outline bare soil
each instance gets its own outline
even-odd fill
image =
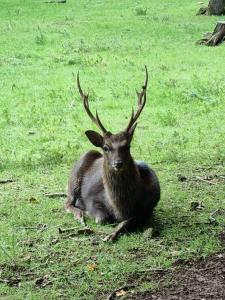
[[[167,286],[155,292],[151,293],[146,293],[141,295],[137,295],[131,300],[202,300],[225,300],[225,251],[222,252],[209,257],[205,259],[201,259],[197,261],[177,262],[178,270],[169,275],[163,274],[160,280],[161,281],[160,286]],[[221,234],[221,241],[223,245],[225,242],[225,234]]]

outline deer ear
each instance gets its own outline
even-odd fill
[[[85,133],[89,140],[94,146],[98,147],[102,147],[103,145],[103,137],[98,133],[94,131],[90,130],[86,131]]]
[[[132,127],[130,128],[128,132],[130,141],[130,143],[133,137],[134,132],[137,125],[137,123],[134,123]]]

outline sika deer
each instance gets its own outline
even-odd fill
[[[92,150],[83,155],[79,161],[75,164],[70,177],[68,187],[68,196],[66,204],[66,210],[74,214],[74,217],[83,223],[85,214],[94,218],[97,223],[116,222],[120,222],[113,233],[106,237],[105,240],[115,240],[121,232],[132,230],[143,226],[148,220],[152,214],[153,209],[157,204],[160,198],[160,188],[158,179],[154,172],[146,163],[134,160],[131,155],[130,150],[130,146],[137,123],[136,122],[142,111],[146,102],[146,92],[148,80],[148,74],[147,69],[145,66],[146,76],[145,82],[141,92],[137,92],[138,102],[138,108],[135,114],[133,109],[128,125],[125,130],[116,134],[113,134],[105,129],[96,110],[96,116],[93,115],[89,108],[88,95],[83,92],[81,88],[78,73],[77,78],[78,89],[82,99],[84,107],[88,115],[101,131],[103,135],[91,130],[84,132],[93,145],[102,149],[103,154],[97,151]]]

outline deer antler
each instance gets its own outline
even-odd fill
[[[144,85],[142,87],[142,91],[140,92],[136,91],[138,99],[137,103],[138,105],[138,109],[135,114],[133,109],[132,107],[132,112],[130,120],[128,125],[125,131],[128,132],[133,125],[137,120],[141,113],[146,103],[146,92],[148,81],[148,73],[146,65],[145,68],[146,76]]]
[[[82,90],[80,84],[79,75],[79,71],[77,74],[77,84],[79,92],[83,101],[83,104],[86,111],[88,115],[91,119],[104,134],[108,133],[107,132],[107,131],[100,120],[101,119],[99,117],[96,109],[96,116],[93,115],[89,108],[89,102],[88,100],[89,94],[85,94]]]

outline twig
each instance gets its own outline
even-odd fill
[[[123,286],[119,288],[118,288],[112,292],[107,296],[106,300],[113,300],[116,295],[117,292],[121,290],[124,290],[125,291],[130,289],[136,286],[132,285],[126,285],[124,286]]]
[[[148,269],[138,270],[137,273],[141,273],[154,272],[168,272],[170,271],[162,268],[150,268],[152,269]]]
[[[22,226],[16,227],[16,226],[13,228],[24,230],[38,230],[42,232],[43,231],[49,227],[45,224],[41,224],[41,227],[40,225],[38,226]],[[58,227],[56,226],[51,226],[54,227]]]
[[[210,175],[202,177],[198,176],[193,176],[189,177],[179,174],[177,174],[178,180],[183,182],[184,181],[198,181],[196,180],[202,181],[208,184],[215,185],[217,185],[218,184],[211,180],[215,179],[225,179],[225,175],[223,174],[218,174]]]
[[[31,229],[38,230],[36,229],[40,229],[55,228],[59,226],[57,225],[51,225],[43,224],[40,226],[41,225],[37,226],[14,226],[12,227],[16,229],[16,230]]]
[[[11,179],[0,179],[0,184],[3,184],[15,182],[17,180]]]
[[[34,276],[37,274],[33,272],[26,272],[28,273],[23,273],[22,276],[25,277]]]
[[[21,279],[19,278],[8,278],[4,279],[0,278],[0,282],[3,283],[4,283],[10,286],[14,286],[20,283],[21,281]]]
[[[15,227],[16,229],[20,229],[24,230],[22,229],[29,230],[36,230],[41,228],[38,226],[24,227],[26,226],[21,226],[19,227]]]
[[[198,176],[194,177],[198,180],[199,180],[212,185],[216,185],[216,183],[202,178]]]
[[[217,223],[217,221],[215,217],[214,217],[219,211],[219,209],[216,209],[216,210],[210,213],[209,218],[210,223]]]
[[[69,229],[63,229],[59,227],[59,228],[58,231],[59,229],[59,234],[68,233],[78,229],[80,227],[76,226],[78,227],[67,228]]]
[[[210,213],[210,215],[213,219],[214,215],[216,215],[219,211],[219,209],[216,209],[216,210]]]
[[[57,193],[46,193],[43,195],[49,198],[66,197],[68,195],[65,193],[61,193],[63,192],[59,193],[61,192]]]
[[[75,226],[75,228],[63,229],[59,228],[59,234],[69,233],[69,234],[65,236],[70,237],[72,237],[82,235],[91,235],[95,233],[95,231],[88,227],[81,228],[79,229],[75,232],[72,232],[77,229]]]
[[[216,268],[215,265],[213,266],[200,269],[196,269],[198,270],[195,269],[195,273],[196,272],[206,271],[211,270]]]

